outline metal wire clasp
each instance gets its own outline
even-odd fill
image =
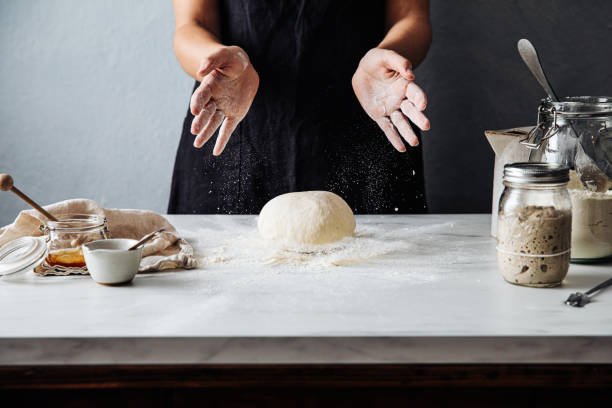
[[[557,124],[557,112],[554,106],[547,110],[541,106],[538,110],[537,125],[529,131],[527,135],[524,139],[520,140],[520,144],[521,144],[531,149],[539,149],[542,145],[544,141],[550,138],[556,134],[559,130],[559,126]],[[552,126],[546,130],[546,123],[541,121],[541,116],[544,112],[548,114],[552,113],[553,117],[552,122]],[[543,136],[539,141],[535,142],[536,136],[538,130],[545,132]]]
[[[39,227],[39,229],[43,234],[45,237],[45,242],[47,242],[47,244],[50,240],[50,229],[45,224],[41,224]]]

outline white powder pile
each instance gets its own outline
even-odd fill
[[[279,265],[313,269],[360,264],[383,257],[390,262],[394,261],[392,254],[422,252],[425,241],[430,241],[434,234],[451,230],[454,224],[450,222],[416,227],[390,228],[390,224],[374,224],[356,227],[355,235],[334,243],[322,245],[307,245],[296,247],[283,247],[262,239],[253,223],[237,223],[226,229],[198,229],[189,239],[204,252],[201,265],[219,264],[244,265]],[[400,258],[395,262],[402,262]]]

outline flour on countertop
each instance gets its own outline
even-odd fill
[[[394,254],[423,251],[423,241],[430,241],[433,234],[449,231],[454,227],[452,221],[424,226],[393,228],[388,224],[370,224],[362,226],[358,225],[354,236],[333,243],[321,245],[302,245],[298,247],[283,247],[262,239],[255,226],[247,223],[234,225],[229,230],[207,229],[199,229],[194,231],[194,236],[189,238],[196,246],[206,251],[200,261],[202,266],[214,264],[249,265],[278,265],[302,268],[326,268],[362,264],[375,259],[384,257],[386,261],[391,262]],[[406,262],[397,258],[395,262]],[[452,258],[444,261],[452,263]]]

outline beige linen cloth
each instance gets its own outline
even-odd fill
[[[162,215],[146,210],[124,209],[111,209],[103,208],[93,201],[86,199],[71,199],[43,207],[53,215],[74,213],[85,214],[95,214],[106,218],[109,231],[113,238],[126,238],[139,240],[148,233],[164,228],[166,230],[144,245],[139,272],[148,272],[179,268],[190,269],[197,266],[197,261],[193,254],[193,248],[184,239],[180,238],[176,230]],[[34,210],[27,210],[21,212],[13,223],[0,229],[0,246],[14,239],[24,236],[40,236],[44,234],[38,228],[47,219]],[[41,271],[39,267],[35,272],[43,274],[51,274]],[[65,274],[57,272],[52,274]]]

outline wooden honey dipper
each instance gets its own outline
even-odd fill
[[[45,210],[39,205],[16,187],[14,185],[14,181],[12,177],[8,174],[0,174],[0,190],[4,191],[8,191],[10,190],[43,215],[47,218],[52,221],[58,221],[58,219]]]

